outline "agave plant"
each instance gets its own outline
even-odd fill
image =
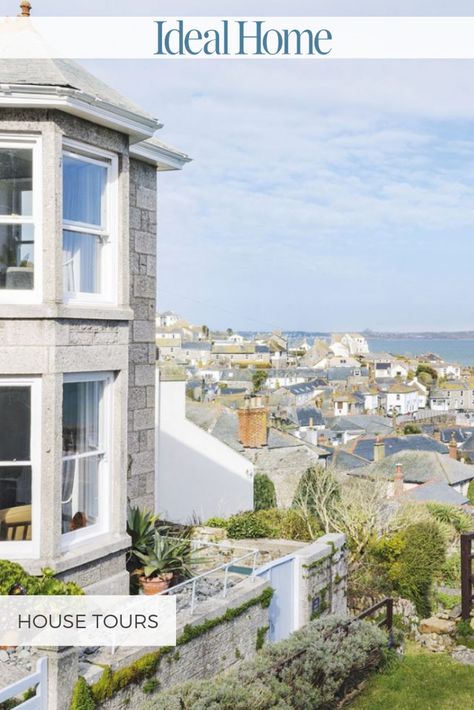
[[[175,577],[186,579],[193,576],[192,567],[201,563],[202,559],[198,557],[192,549],[190,540],[185,538],[178,538],[166,536],[156,531],[154,537],[154,542],[152,547],[146,552],[141,552],[137,551],[136,556],[143,564],[143,568],[144,576],[149,579],[171,575]]]
[[[128,512],[127,527],[127,531],[131,538],[131,548],[129,552],[128,563],[132,568],[136,566],[138,553],[146,554],[149,549],[153,547],[154,541],[155,527],[159,516],[155,515],[148,511],[144,511],[137,507],[129,507]]]

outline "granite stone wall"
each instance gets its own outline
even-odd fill
[[[131,504],[150,509],[154,509],[155,467],[155,362],[156,358],[155,335],[156,289],[156,168],[135,160],[130,160],[130,305],[134,313],[134,320],[130,327],[129,340],[129,414],[128,437],[128,494]]]

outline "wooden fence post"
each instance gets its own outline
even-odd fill
[[[472,599],[473,595],[472,590],[472,583],[473,579],[472,568],[472,542],[474,538],[474,533],[463,533],[461,536],[461,613],[463,621],[471,619]]]

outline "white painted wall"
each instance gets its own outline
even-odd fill
[[[213,516],[225,517],[240,511],[253,509],[253,465],[246,458],[185,418],[185,381],[159,381],[159,370],[157,370],[156,455],[156,511],[166,520],[185,523],[197,518],[203,522]]]

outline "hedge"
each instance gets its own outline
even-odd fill
[[[267,510],[241,512],[232,516],[226,520],[219,518],[212,518],[207,521],[208,526],[226,528],[229,538],[234,539],[253,539],[257,538],[286,539],[302,541],[312,541],[307,522],[297,509],[282,509],[272,508]],[[318,522],[313,518],[311,528],[319,533]]]
[[[43,568],[41,576],[34,576],[29,574],[19,564],[5,560],[0,560],[0,595],[8,595],[12,586],[17,584],[24,588],[28,595],[80,595],[84,594],[83,590],[76,584],[72,582],[64,582],[58,579],[54,575],[54,571],[48,568]]]
[[[343,697],[383,663],[386,656],[387,636],[381,629],[369,623],[332,616],[312,622],[285,641],[264,647],[253,659],[243,662],[239,667],[211,680],[189,682],[162,693],[142,706],[143,710],[285,710],[321,710],[336,706]]]

